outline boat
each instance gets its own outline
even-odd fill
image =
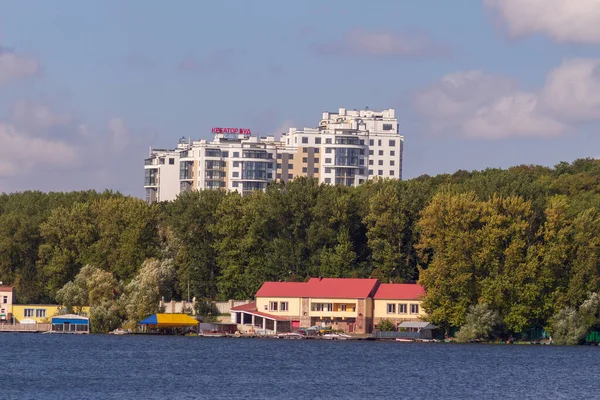
[[[291,333],[283,333],[276,335],[277,338],[284,339],[303,339],[304,337],[304,336],[298,333],[294,333],[290,332]]]
[[[199,336],[206,337],[226,337],[227,335],[226,333],[222,332],[212,331],[206,332],[200,331]]]
[[[131,330],[128,329],[126,330],[119,328],[114,330],[110,332],[109,333],[109,334],[116,335],[126,335],[131,333]]]
[[[413,339],[405,338],[397,338],[394,340],[401,342],[411,342],[415,341]]]
[[[335,340],[346,340],[351,338],[351,336],[343,333],[329,333],[322,335],[323,340],[324,339]]]

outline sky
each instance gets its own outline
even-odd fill
[[[211,126],[245,127],[262,136],[282,133],[290,128],[315,127],[324,110],[395,108],[404,139],[403,178],[408,179],[422,175],[530,164],[551,165],[580,158],[600,157],[600,0],[380,0],[376,1],[186,0],[169,1],[161,0],[0,0],[0,193],[28,190],[55,191],[109,189],[141,197],[143,193],[143,161],[151,147],[173,148],[180,138],[211,138]]]

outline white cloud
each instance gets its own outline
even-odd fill
[[[1,86],[11,81],[24,78],[36,74],[39,69],[38,61],[34,58],[19,55],[13,52],[0,47],[0,86]]]
[[[17,102],[13,110],[13,120],[16,125],[34,129],[40,129],[49,128],[55,126],[68,125],[72,120],[72,116],[66,113],[60,114],[56,114],[45,105],[41,103],[37,102],[21,100]]]
[[[499,138],[515,136],[555,136],[564,133],[572,123],[600,120],[600,59],[570,59],[563,62],[560,66],[549,72],[544,86],[537,91],[525,92],[519,89],[515,82],[505,77],[488,74],[478,71],[460,72],[448,75],[428,88],[417,93],[414,99],[415,108],[427,118],[432,132],[457,132],[466,137]]]
[[[463,71],[444,76],[440,81],[415,95],[414,102],[417,109],[425,115],[431,118],[433,131],[451,129],[470,116],[474,110],[491,102],[500,96],[509,94],[515,90],[517,84],[512,80],[502,76],[487,74],[481,71]]]
[[[129,133],[124,121],[120,118],[112,118],[109,122],[109,128],[111,143],[112,150],[117,153],[123,151],[127,146],[129,142]]]
[[[564,124],[541,112],[538,97],[533,93],[517,92],[507,96],[500,97],[491,104],[478,109],[473,117],[464,122],[463,131],[466,137],[504,138],[514,136],[555,136],[564,132],[565,128]]]
[[[24,174],[30,171],[34,168],[44,168],[50,166],[74,166],[78,164],[78,152],[75,146],[69,144],[59,140],[50,139],[34,136],[27,132],[19,130],[12,125],[0,122],[0,155],[2,162],[0,165],[0,176],[5,177],[18,176],[22,178]]]
[[[491,10],[497,13],[505,23],[509,33],[513,36],[521,36],[529,34],[543,34],[559,42],[568,42],[596,44],[600,43],[600,0],[484,0],[485,5]]]
[[[347,32],[343,40],[322,44],[316,47],[316,53],[323,55],[360,56],[383,57],[421,57],[447,55],[449,51],[447,47],[434,43],[431,39],[424,35],[416,34],[403,34],[386,31],[374,31],[372,32],[361,29],[353,29]]]
[[[541,96],[547,107],[564,118],[571,121],[588,121],[600,119],[600,59],[573,59],[565,61],[558,67],[549,73]]]

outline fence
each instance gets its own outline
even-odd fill
[[[51,330],[51,324],[47,323],[43,324],[26,324],[16,323],[14,324],[0,324],[0,332],[45,332]]]
[[[186,313],[189,309],[194,316],[195,314],[195,307],[196,299],[194,298],[191,302],[181,301],[177,302],[173,300],[169,302],[161,301],[159,305],[163,308],[165,313]],[[215,306],[220,314],[229,314],[231,308],[237,306],[249,303],[252,300],[230,300],[226,301],[214,301],[212,302]]]
[[[394,332],[374,331],[373,333],[373,337],[379,339],[394,339],[398,338],[413,339],[419,339],[420,337],[420,333],[416,332]]]

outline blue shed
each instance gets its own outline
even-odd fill
[[[66,314],[52,317],[52,321],[51,332],[56,333],[70,333],[89,334],[89,318],[77,315],[71,314]]]

